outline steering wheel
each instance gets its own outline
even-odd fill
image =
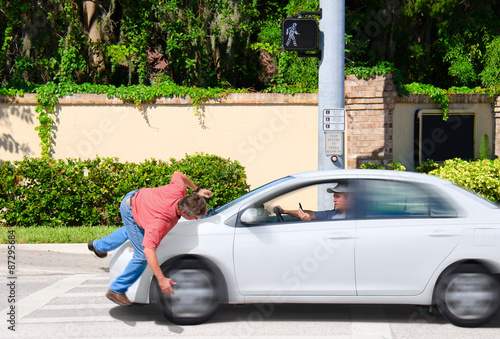
[[[284,222],[284,220],[277,206],[273,208],[273,212],[274,211],[279,222]]]

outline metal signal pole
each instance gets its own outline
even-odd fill
[[[344,106],[344,87],[345,73],[344,69],[345,51],[345,0],[320,0],[320,6],[323,15],[319,21],[321,58],[319,64],[318,97],[318,169],[321,170],[345,168],[345,136],[346,118]],[[318,207],[323,210],[331,206],[331,194],[326,193],[326,187],[321,187],[318,193]]]

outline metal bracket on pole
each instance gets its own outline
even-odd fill
[[[321,50],[316,53],[307,53],[298,51],[297,53],[298,57],[315,57],[319,59],[321,59],[321,57],[322,55]]]
[[[318,16],[320,20],[322,17],[322,9],[321,7],[319,11],[302,11],[298,12],[298,18],[302,18],[304,16]],[[316,53],[307,53],[299,51],[297,52],[297,56],[300,57],[315,57],[319,59],[320,61],[322,55],[321,50]]]
[[[320,7],[320,10],[316,12],[306,11],[302,11],[298,12],[298,17],[301,18],[305,15],[318,16],[320,20],[322,17],[322,10]]]

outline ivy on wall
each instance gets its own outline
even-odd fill
[[[0,88],[0,95],[9,96],[23,96],[25,92],[35,92],[38,104],[34,110],[38,113],[37,118],[40,125],[34,128],[38,133],[40,139],[41,155],[44,158],[49,158],[53,154],[54,138],[54,132],[53,128],[55,123],[56,106],[58,99],[67,96],[84,93],[89,94],[107,94],[108,98],[117,98],[129,103],[134,103],[141,113],[145,114],[142,108],[143,104],[152,103],[158,98],[163,97],[190,97],[196,115],[199,115],[199,109],[204,101],[222,97],[230,93],[236,93],[249,92],[245,89],[204,88],[179,86],[170,81],[156,83],[151,86],[142,85],[124,86],[116,87],[112,85],[79,84],[71,83],[57,83],[52,82],[42,85],[38,85],[22,89],[4,88]]]
[[[447,120],[449,116],[449,110],[450,94],[488,94],[492,97],[496,96],[500,94],[500,87],[494,87],[485,89],[478,87],[473,88],[469,88],[465,86],[461,87],[452,87],[447,90],[440,88],[434,86],[429,84],[413,83],[405,85],[405,87],[409,93],[422,94],[426,94],[433,100],[439,103],[443,112],[443,120]]]
[[[28,92],[35,92],[38,103],[36,109],[39,124],[36,128],[40,139],[41,153],[42,157],[51,157],[53,150],[54,130],[56,107],[59,98],[81,93],[92,94],[107,94],[108,98],[117,98],[129,103],[135,104],[139,111],[145,115],[142,105],[154,102],[159,97],[190,97],[195,114],[200,118],[200,106],[207,100],[220,98],[230,93],[249,93],[251,89],[241,89],[214,87],[203,88],[194,86],[188,87],[175,84],[171,79],[159,77],[152,85],[148,86],[142,84],[129,86],[121,85],[122,86],[92,84],[88,83],[78,84],[71,82],[63,82],[57,83],[51,82],[41,85],[36,85],[28,82],[16,87],[0,87],[0,95],[8,96],[23,95]],[[413,93],[426,94],[441,105],[444,120],[448,119],[450,95],[454,93],[468,94],[477,93],[482,93],[494,96],[500,94],[500,87],[483,88],[453,87],[447,90],[436,87],[432,85],[419,83],[403,84],[399,71],[389,63],[384,62],[372,67],[350,67],[345,70],[346,75],[352,74],[359,78],[368,79],[375,76],[385,76],[389,73],[393,75],[397,92],[401,97]],[[291,94],[317,92],[317,88],[298,85],[281,85],[267,88],[264,92],[286,93]]]

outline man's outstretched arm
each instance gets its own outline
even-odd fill
[[[161,291],[166,294],[174,294],[173,285],[177,284],[170,279],[165,277],[159,265],[158,259],[155,251],[149,248],[145,248],[144,253],[146,257],[148,265],[157,279],[158,280]]]

